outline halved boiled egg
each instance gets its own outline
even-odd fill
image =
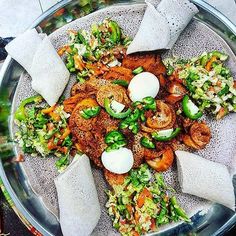
[[[102,154],[101,159],[103,164],[105,168],[111,172],[118,174],[123,174],[128,172],[132,167],[134,162],[133,155],[133,154],[131,150],[126,148],[118,148],[120,149],[110,151],[108,152],[104,151]]]
[[[133,102],[140,101],[144,98],[150,96],[154,98],[155,98],[159,91],[160,85],[158,78],[153,74],[149,72],[143,72],[139,74],[133,77],[133,78],[130,82],[128,87],[129,95],[130,98]]]

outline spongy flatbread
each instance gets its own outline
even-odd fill
[[[189,58],[200,54],[205,51],[218,50],[223,51],[229,55],[228,65],[231,69],[234,77],[236,74],[236,60],[234,54],[222,38],[205,25],[194,19],[180,36],[173,48],[162,56],[164,57],[179,56],[183,58]],[[127,35],[134,37],[137,31],[143,16],[146,6],[145,4],[135,4],[137,5],[114,6],[96,12],[73,22],[54,32],[49,38],[56,49],[62,46],[68,42],[68,37],[67,30],[72,29],[76,30],[80,29],[84,29],[88,30],[91,24],[95,22],[101,22],[106,17],[110,17],[119,23]],[[210,143],[206,148],[198,153],[206,158],[223,164],[230,168],[234,174],[235,168],[236,147],[236,118],[234,113],[221,120],[216,122],[208,116],[207,121],[210,126],[212,133],[212,139]],[[28,180],[34,190],[41,198],[48,209],[56,215],[58,211],[58,205],[55,186],[53,180],[58,174],[54,164],[57,158],[53,157],[45,159],[38,157],[33,158],[25,154],[26,161],[21,164],[28,177]],[[211,203],[203,199],[197,197],[182,193],[178,182],[175,162],[171,169],[164,173],[164,177],[171,186],[176,189],[179,202],[184,208],[188,214],[193,215],[197,212],[211,207]],[[97,236],[113,235],[117,235],[112,227],[111,221],[106,212],[105,204],[107,200],[106,194],[103,192],[107,187],[106,183],[100,170],[93,168],[93,174],[98,193],[99,200],[101,205],[102,214],[98,224],[93,234]],[[13,113],[21,100],[36,93],[30,88],[30,79],[28,75],[24,73],[19,82],[15,94],[13,105]],[[69,83],[65,91],[65,95],[68,96],[71,87],[75,80],[71,75]],[[16,127],[12,125],[13,130],[12,135],[15,131]],[[160,228],[161,233],[164,229]]]
[[[193,4],[188,1],[190,0],[163,0],[158,4],[157,8],[157,12],[158,10],[162,16],[166,18],[170,31],[170,40],[166,48],[172,48],[175,43],[177,40],[180,34],[185,28],[191,20],[192,18],[198,11],[197,7]]]
[[[234,190],[232,182],[232,179],[226,166],[216,162],[210,161],[195,154],[189,152],[183,151],[174,151],[177,157],[177,161],[178,177],[182,191],[186,193],[190,194],[216,202],[226,206],[231,209],[235,210],[235,201]]]
[[[31,67],[32,87],[35,91],[39,93],[47,102],[50,106],[55,105],[59,98],[63,92],[68,82],[70,75],[63,62],[52,45],[48,37],[45,37],[39,45],[33,59]]]
[[[157,11],[153,5],[147,2],[147,7],[143,18],[138,31],[134,39],[131,43],[127,50],[127,54],[130,54],[135,52],[148,51],[152,51],[154,50],[167,48],[168,43],[170,40],[170,29],[167,21],[165,17],[164,17]]]
[[[65,65],[59,56],[48,38],[46,34],[38,34],[35,28],[27,31],[15,39],[7,45],[6,49],[9,54],[13,58],[24,67],[25,70],[31,75],[32,79],[32,88],[43,97],[50,106],[55,105],[59,98],[62,94],[69,80],[70,74]]]
[[[90,161],[86,154],[81,156],[75,156],[74,160],[66,170],[62,173],[54,180],[57,190],[60,213],[60,222],[62,231],[64,236],[89,236],[97,224],[100,217],[101,213],[100,205],[98,199],[97,192],[91,170]]]
[[[169,49],[173,47],[178,38],[180,34],[185,28],[192,18],[198,11],[197,7],[193,4],[186,0],[163,0],[157,5],[156,9],[150,2],[146,1],[147,7],[143,18],[138,31],[133,40],[129,46],[127,50],[127,54],[138,52],[165,49]]]
[[[18,63],[22,65],[29,74],[31,71],[31,66],[33,59],[35,53],[36,53],[38,46],[41,42],[42,40],[40,36],[35,29],[32,29],[25,32],[25,33],[21,35],[16,38],[5,47],[9,55],[15,59]],[[22,57],[22,52],[24,52],[25,57]]]

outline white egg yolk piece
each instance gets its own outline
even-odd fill
[[[154,98],[156,97],[159,91],[160,85],[158,78],[153,74],[149,72],[143,72],[139,74],[133,77],[133,78],[130,82],[128,87],[129,95],[130,98],[133,102],[140,101],[144,98],[150,96]]]
[[[102,154],[101,159],[103,164],[105,168],[111,172],[118,174],[123,174],[128,172],[132,167],[134,162],[133,155],[133,154],[131,150],[126,148],[118,148],[120,149],[110,151],[108,152],[104,151]]]

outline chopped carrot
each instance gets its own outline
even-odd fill
[[[70,133],[70,129],[67,127],[64,131],[64,132],[60,138],[62,140],[64,140]]]
[[[227,114],[227,110],[226,109],[222,107],[217,114],[216,119],[218,120],[222,118]]]
[[[40,111],[44,114],[48,114],[53,111],[54,111],[55,107],[56,106],[51,106],[51,107],[43,109]]]
[[[211,58],[207,63],[205,67],[206,70],[209,71],[211,70],[213,62],[217,61],[217,57],[216,56],[212,56]]]
[[[75,68],[81,71],[85,68],[85,65],[83,61],[82,62],[82,57],[78,55],[74,55],[73,59],[74,57]]]
[[[136,231],[133,230],[132,232],[132,236],[140,236],[140,234]]]
[[[62,118],[59,117],[61,116],[59,115],[58,114],[54,112],[50,112],[49,114],[52,118],[53,119],[56,121],[58,121]]]
[[[127,204],[126,207],[130,215],[132,215],[133,211],[132,213],[132,208],[131,204]]]
[[[69,52],[70,53],[71,52],[71,48],[67,45],[64,46],[59,48],[57,52],[59,56],[62,56],[65,52]]]
[[[136,210],[134,216],[136,224],[140,223],[139,222],[140,216],[138,212]]]

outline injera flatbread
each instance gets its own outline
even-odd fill
[[[100,217],[101,212],[100,205],[98,199],[97,192],[92,173],[89,158],[85,155],[81,156],[77,155],[72,162],[65,171],[58,176],[54,181],[57,189],[57,194],[58,196],[61,228],[64,236],[89,236],[97,224]]]
[[[235,201],[234,190],[231,176],[226,166],[216,162],[211,161],[192,153],[184,151],[175,151],[177,159],[177,163],[178,177],[181,188],[183,192],[197,196],[226,206],[231,209],[235,210]]]
[[[36,30],[32,29],[27,31],[15,39],[6,46],[6,49],[10,56],[23,66],[32,78],[32,88],[43,97],[50,106],[55,105],[59,98],[62,94],[68,82],[70,74],[65,65],[59,56],[46,35],[42,35],[38,34]]]
[[[180,36],[173,49],[164,54],[163,57],[178,56],[185,58],[193,57],[202,53],[205,51],[220,50],[229,54],[230,58],[228,64],[232,71],[234,76],[236,75],[236,60],[234,55],[225,42],[215,33],[202,23],[194,19]],[[50,39],[56,49],[67,43],[68,37],[67,30],[72,29],[76,30],[81,29],[88,29],[93,22],[101,22],[105,16],[110,17],[118,22],[122,27],[125,33],[133,37],[137,31],[143,16],[146,4],[137,4],[136,5],[114,6],[96,12],[92,14],[77,20],[63,27],[50,35]],[[236,152],[235,148],[236,144],[236,118],[234,113],[217,122],[209,117],[205,118],[210,126],[212,133],[212,138],[210,144],[203,150],[196,153],[209,159],[223,164],[230,168],[234,173]],[[56,215],[58,215],[58,205],[55,186],[53,180],[58,174],[54,164],[56,160],[54,157],[45,159],[38,157],[33,158],[25,154],[26,161],[20,164],[24,170],[33,189],[41,198],[47,208]],[[201,210],[211,208],[211,203],[200,198],[186,194],[181,193],[180,187],[177,178],[176,162],[164,175],[166,180],[177,192],[177,198],[188,214],[192,215]],[[101,206],[102,214],[98,224],[93,234],[97,236],[112,235],[117,235],[112,228],[111,220],[109,218],[104,207],[107,200],[104,190],[107,186],[100,170],[93,168],[93,174],[98,192],[98,195]],[[19,101],[35,93],[31,88],[29,75],[23,74],[18,84],[15,95],[12,112],[14,112],[19,104]],[[68,95],[74,80],[71,79],[64,94]],[[12,124],[12,134],[15,132],[16,128],[11,120]],[[165,229],[160,228],[160,233]]]

